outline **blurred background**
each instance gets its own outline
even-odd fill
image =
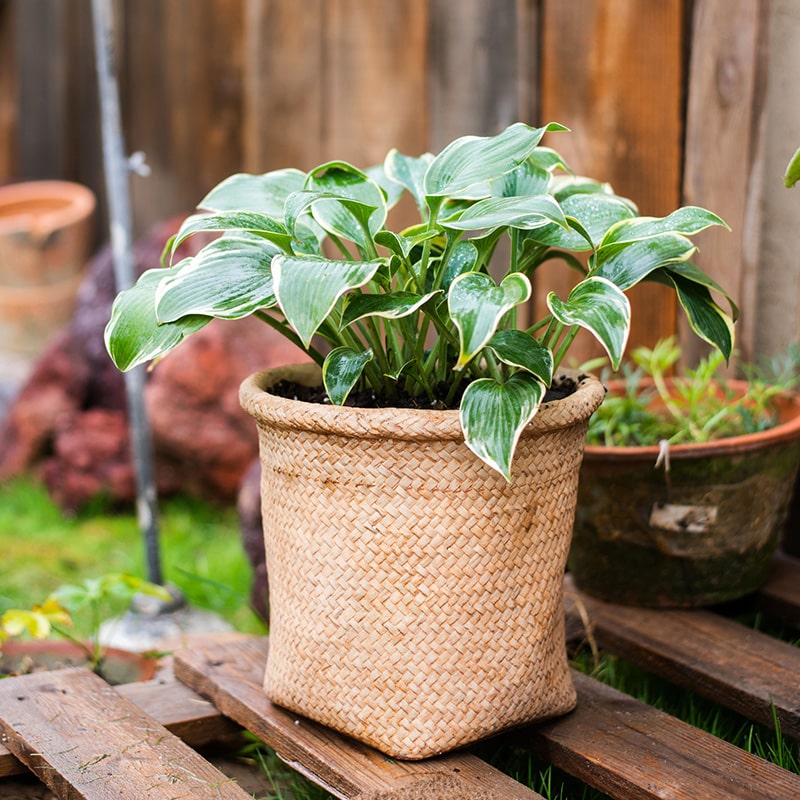
[[[702,204],[723,216],[734,232],[708,232],[701,238],[699,263],[730,291],[742,309],[737,340],[743,359],[780,349],[797,336],[800,311],[800,192],[783,189],[781,172],[800,141],[800,2],[791,0],[347,0],[115,0],[116,55],[127,149],[145,152],[151,176],[132,178],[133,217],[138,237],[162,220],[187,213],[213,185],[233,171],[261,172],[289,165],[307,169],[334,157],[364,167],[382,159],[391,146],[411,154],[437,150],[458,134],[493,134],[517,119],[536,125],[554,119],[572,128],[572,134],[553,135],[548,144],[561,151],[574,171],[609,181],[647,214],[662,215],[682,203]],[[107,229],[90,0],[0,0],[0,183],[58,177],[88,185],[98,195],[97,236],[101,242]],[[671,298],[648,286],[635,305],[633,345],[680,329]],[[697,344],[684,336],[689,353]]]

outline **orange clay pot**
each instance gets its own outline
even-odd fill
[[[94,194],[82,185],[61,181],[35,181],[0,186],[0,348],[23,358],[32,359],[41,351],[49,338],[70,320],[74,309],[77,290],[83,277],[92,242],[92,218],[96,203]]]

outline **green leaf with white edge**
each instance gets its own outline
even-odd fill
[[[537,412],[545,393],[545,387],[537,378],[526,372],[517,372],[504,382],[499,383],[490,378],[481,378],[470,383],[463,395],[460,407],[460,418],[466,444],[480,459],[503,475],[509,483],[512,459],[521,433]]]
[[[348,292],[369,282],[378,270],[387,263],[385,258],[364,262],[347,261],[317,257],[294,257],[279,255],[273,258],[272,267],[275,294],[279,305],[289,323],[307,348],[323,320],[328,318],[340,297]]]
[[[538,146],[531,154],[527,161],[533,166],[551,173],[556,169],[562,169],[568,171],[570,170],[563,158],[558,152],[551,148],[542,146]]]
[[[547,169],[531,163],[533,159],[529,158],[512,171],[502,176],[492,183],[492,195],[496,197],[522,197],[540,195],[547,193],[549,188],[551,177]]]
[[[110,319],[105,328],[104,337],[106,348],[118,369],[126,371],[166,354],[183,341],[186,337],[200,329],[211,321],[211,317],[194,315],[182,318],[173,323],[161,324],[155,315],[155,295],[161,281],[180,272],[190,260],[186,259],[170,269],[160,268],[144,272],[132,287],[119,293],[114,302]]]
[[[734,323],[739,317],[739,308],[733,300],[718,283],[692,263],[687,261],[676,264],[671,264],[662,270],[654,274],[656,281],[661,272],[668,274],[675,274],[691,282],[696,283],[709,289],[720,293],[727,301],[731,309],[730,314]],[[672,285],[671,281],[667,281],[667,285]]]
[[[526,238],[551,247],[574,251],[586,251],[597,247],[609,229],[621,220],[631,218],[634,212],[624,200],[615,196],[602,193],[575,193],[566,197],[559,204],[571,227],[567,228],[552,223],[526,234]],[[581,233],[581,229],[588,235],[588,239]]]
[[[675,289],[681,306],[684,310],[691,329],[703,340],[719,349],[727,361],[732,354],[734,343],[734,321],[715,302],[706,286],[668,270],[664,270],[664,276]]]
[[[384,230],[379,232],[375,235],[374,240],[377,245],[385,247],[392,252],[404,259],[408,259],[413,248],[427,240],[434,239],[440,235],[439,231],[435,230],[428,230],[412,235],[397,234],[392,231]]]
[[[472,241],[460,241],[453,247],[442,274],[441,288],[447,293],[453,281],[457,277],[462,274],[473,271],[478,257],[478,250]]]
[[[358,381],[366,364],[374,358],[371,350],[357,351],[347,347],[336,347],[326,356],[322,370],[323,384],[329,398],[334,405],[343,405],[351,391]]]
[[[426,302],[436,295],[442,293],[441,290],[421,295],[400,291],[393,292],[389,294],[355,294],[349,295],[342,314],[341,327],[346,327],[358,320],[368,316],[378,316],[389,319],[398,319],[413,313],[423,306]]]
[[[515,123],[496,136],[486,137],[467,136],[456,139],[448,145],[433,159],[426,172],[424,180],[424,192],[427,197],[437,197],[457,195],[478,184],[494,180],[516,168],[530,156],[546,132],[567,130],[555,122],[541,128],[534,128],[521,123]]]
[[[602,246],[596,251],[591,274],[608,279],[624,291],[639,283],[654,271],[669,264],[687,261],[696,251],[696,246],[683,235],[675,233],[663,233],[653,237],[629,242],[621,242]]]
[[[522,229],[537,228],[551,221],[567,229],[567,222],[559,205],[548,195],[537,195],[529,197],[493,197],[478,201],[464,212],[456,219],[450,219],[442,223],[445,227],[460,230],[478,230],[499,227],[512,227]]]
[[[528,300],[531,294],[531,285],[526,276],[520,273],[509,273],[497,286],[487,274],[471,272],[460,275],[452,282],[448,295],[448,307],[451,318],[459,331],[460,349],[459,359],[454,368],[460,370],[483,348],[492,337],[504,315],[516,306]]]
[[[424,177],[427,170],[434,157],[430,152],[418,157],[413,157],[402,154],[395,149],[391,149],[388,153],[384,162],[385,174],[392,180],[409,191],[416,203],[422,214],[426,206],[424,187]]]
[[[292,236],[281,222],[262,214],[245,211],[230,211],[217,214],[192,215],[186,218],[182,224],[177,234],[171,239],[171,256],[174,256],[175,251],[186,239],[195,234],[205,232],[243,231],[257,235],[271,242],[283,251],[290,252],[292,240]]]
[[[240,235],[226,235],[206,245],[196,256],[181,263],[180,268],[163,279],[155,294],[156,315],[159,322],[174,322],[188,315],[198,314],[226,319],[238,319],[252,314],[255,310],[275,306],[275,301],[271,264],[273,257],[281,251],[269,242],[259,238]]]
[[[567,300],[563,301],[551,292],[547,298],[548,308],[556,319],[563,324],[569,326],[578,325],[593,334],[607,352],[614,370],[618,369],[627,344],[630,328],[631,310],[628,298],[616,285],[604,278],[589,277],[575,286],[570,293]]]
[[[503,363],[522,369],[532,374],[546,386],[551,386],[553,373],[553,355],[550,349],[542,345],[531,336],[523,331],[515,329],[497,331],[487,345]]]
[[[267,216],[279,219],[283,217],[283,209],[286,198],[292,193],[303,188],[306,178],[304,173],[296,169],[282,169],[259,175],[241,173],[233,175],[225,179],[207,194],[197,207],[208,211],[217,212],[244,210],[263,214]]]
[[[323,193],[329,195],[332,199],[323,198],[313,205],[312,212],[317,222],[330,232],[358,243],[360,239],[353,236],[363,237],[362,225],[366,227],[372,236],[383,228],[387,214],[387,202],[384,190],[364,172],[345,162],[331,162],[317,168],[309,174],[306,185],[306,189]],[[353,222],[347,218],[350,214],[357,220],[357,227],[353,229]],[[372,210],[367,214],[366,209]]]
[[[403,194],[403,187],[399,185],[391,178],[387,175],[383,164],[379,164],[370,167],[365,170],[365,174],[376,184],[381,188],[385,196],[385,202],[387,209],[392,209],[399,201]]]
[[[609,230],[601,243],[601,247],[622,242],[630,242],[654,237],[667,233],[675,233],[691,236],[713,226],[720,226],[729,229],[726,223],[717,215],[703,208],[693,206],[681,207],[664,218],[644,217],[622,221]]]

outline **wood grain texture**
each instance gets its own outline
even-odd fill
[[[127,684],[116,687],[116,691],[189,745],[196,747],[226,739],[240,730],[239,726],[223,716],[209,701],[202,698],[183,684],[172,679],[160,680]],[[19,761],[4,745],[0,743],[0,777],[17,774],[26,770]]]
[[[17,165],[17,83],[18,79],[16,65],[15,6],[5,0],[0,0],[0,184],[10,182],[15,176]]]
[[[771,573],[768,580],[756,595],[756,601],[760,609],[795,624],[800,624],[800,559],[779,552],[773,560]]]
[[[250,797],[202,757],[94,674],[82,667],[12,677],[0,682],[0,724],[7,747],[63,800],[108,800],[121,797],[164,799],[191,797],[197,800],[243,800]]]
[[[175,657],[175,675],[200,694],[209,697],[221,712],[240,723],[276,750],[280,757],[296,770],[340,799],[379,797],[383,800],[404,797],[416,797],[413,791],[426,789],[433,797],[433,785],[437,790],[436,798],[466,800],[488,797],[502,797],[508,800],[536,800],[539,796],[473,756],[458,753],[418,762],[397,761],[313,722],[273,705],[264,695],[261,686],[268,650],[267,639],[254,639],[221,645],[210,643],[177,653]]]
[[[737,327],[737,345],[744,360],[753,358],[760,227],[760,201],[764,159],[763,148],[763,130],[765,122],[766,72],[765,62],[769,3],[765,0],[697,0],[694,5],[686,119],[686,147],[683,189],[684,203],[705,206],[724,218],[732,229],[730,233],[720,229],[709,230],[699,239],[702,249],[694,260],[732,295],[741,308],[741,319]],[[691,364],[705,349],[682,322],[681,334],[686,360]]]
[[[245,171],[259,174],[274,169],[292,167],[308,170],[322,161],[321,147],[325,109],[323,104],[324,0],[305,0],[302,13],[298,13],[297,4],[291,0],[245,0],[243,146]]]
[[[604,603],[576,590],[568,579],[566,591],[587,611],[595,638],[600,646],[659,675],[767,726],[773,725],[773,704],[783,732],[795,738],[800,737],[800,649],[737,623],[718,614],[702,610],[658,610]]]
[[[430,0],[430,65],[430,133],[431,149],[436,153],[454,138],[468,134],[492,136],[519,119],[518,97],[517,0],[500,0],[490,3],[480,0]]]
[[[560,151],[574,172],[610,182],[617,192],[636,201],[641,214],[659,216],[668,213],[679,205],[682,158],[683,0],[659,3],[648,0],[622,0],[612,3],[595,0],[545,0],[542,13],[541,122],[557,121],[569,127],[573,132],[549,136],[546,143]],[[658,337],[673,333],[676,325],[675,299],[663,286],[643,285],[631,291],[633,309],[630,345],[653,344]],[[543,269],[536,298],[536,319],[545,315],[545,293],[552,288],[565,298],[570,284],[564,269]],[[579,362],[602,351],[582,333],[573,354]]]
[[[800,777],[762,760],[584,675],[574,673],[579,698],[577,709],[566,717],[526,729],[517,736],[518,740],[543,758],[613,797],[628,800],[654,800],[659,797],[674,800],[766,800],[795,800],[800,794]]]
[[[325,31],[323,70],[321,76],[323,91],[322,155],[324,159],[339,159],[349,161],[362,168],[381,162],[392,146],[413,156],[425,152],[427,123],[426,110],[426,41],[428,22],[428,0],[395,0],[391,3],[365,3],[360,0],[325,0],[323,12]]]
[[[136,3],[126,3],[120,25],[125,34],[124,53],[120,69],[123,93],[123,109],[128,149],[145,151],[152,173],[146,180],[132,180],[131,187],[137,231],[143,232],[158,221],[175,214],[191,212],[203,196],[224,177],[241,170],[242,76],[242,51],[243,25],[241,0],[142,0]]]

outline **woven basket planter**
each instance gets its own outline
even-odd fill
[[[271,700],[399,758],[416,759],[435,755],[512,727],[568,712],[577,699],[568,672],[563,633],[562,580],[571,534],[586,421],[603,399],[604,389],[594,378],[585,379],[571,397],[544,405],[520,438],[510,486],[465,447],[456,411],[342,408],[287,400],[264,391],[282,379],[315,386],[320,374],[312,364],[255,374],[242,383],[241,402],[258,424],[262,464],[262,503],[271,609],[270,648],[264,687]]]

